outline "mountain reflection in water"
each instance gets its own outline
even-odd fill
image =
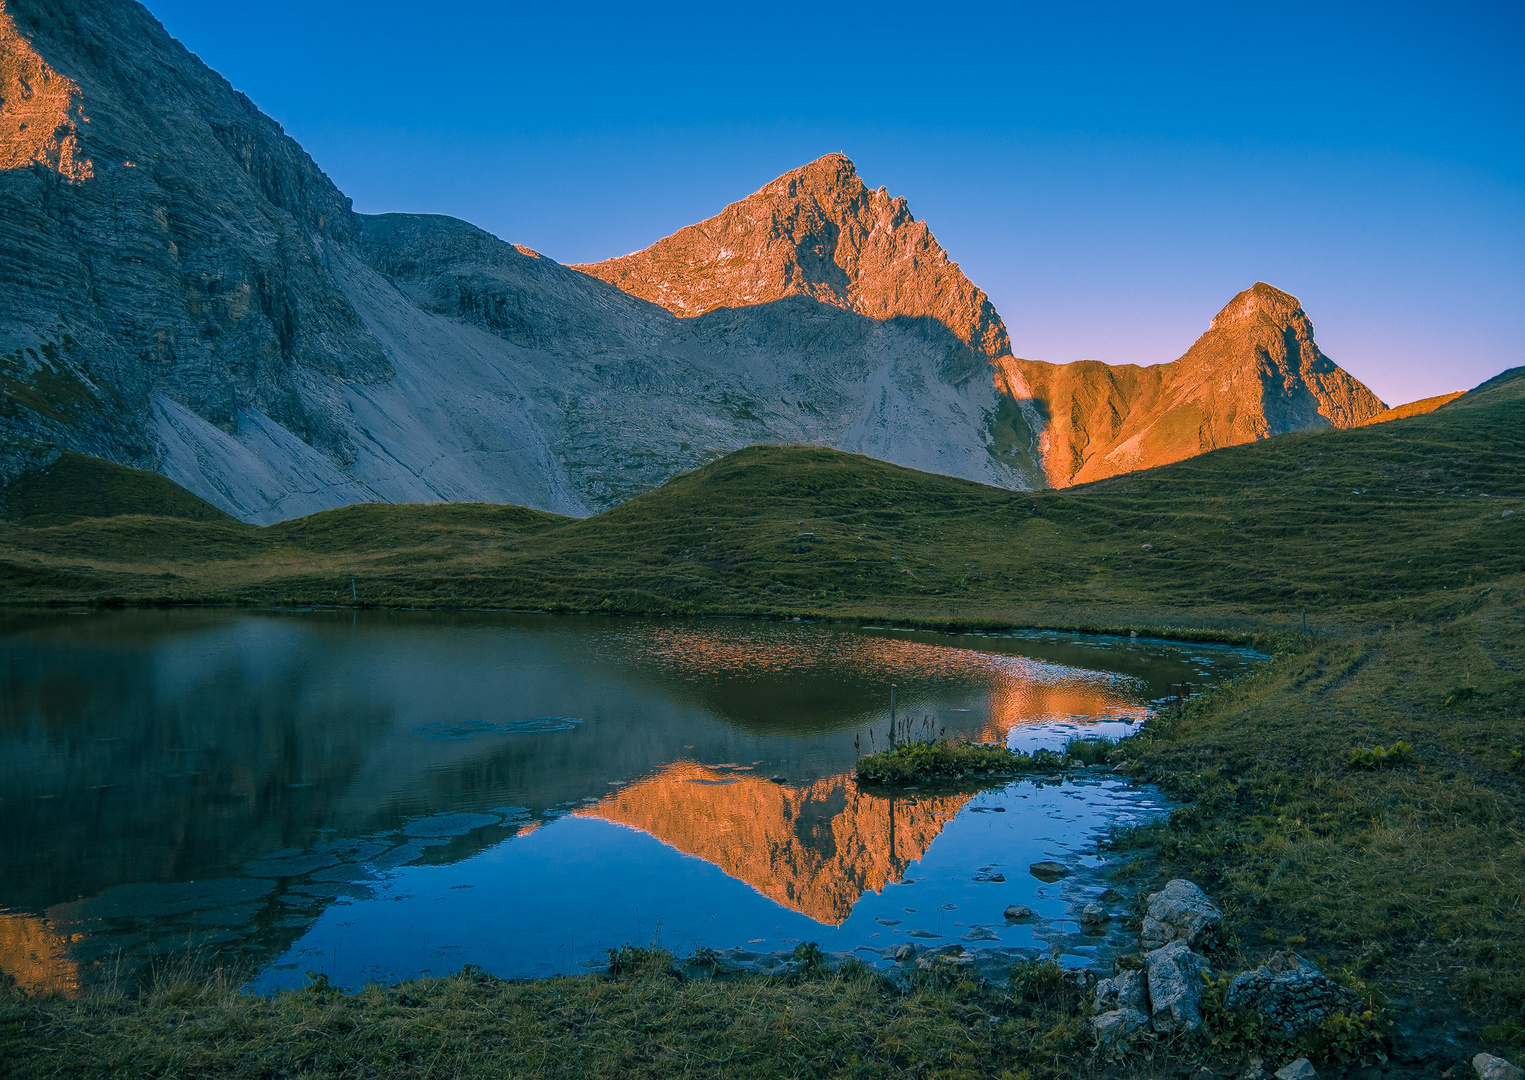
[[[25,985],[71,992],[105,960],[131,968],[155,954],[195,946],[234,954],[256,967],[297,944],[327,910],[361,902],[408,866],[464,864],[570,814],[628,827],[598,841],[610,845],[635,828],[822,927],[842,925],[864,894],[880,893],[926,853],[970,796],[889,801],[859,792],[849,775],[858,750],[884,744],[891,684],[897,684],[901,716],[953,735],[992,740],[1052,720],[1135,722],[1176,682],[1206,683],[1251,662],[1245,652],[1067,636],[947,636],[783,623],[404,613],[158,611],[7,615],[0,619],[0,811],[0,968]],[[554,858],[536,873],[557,876]]]

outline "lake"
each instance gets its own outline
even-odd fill
[[[1096,769],[980,790],[872,792],[851,778],[856,756],[883,747],[892,703],[917,732],[1058,749],[1075,734],[1127,735],[1184,682],[1201,687],[1245,672],[1259,657],[1244,649],[1052,633],[954,634],[803,622],[402,612],[138,610],[4,614],[0,629],[0,968],[28,988],[70,991],[180,953],[237,960],[261,990],[303,985],[314,971],[345,987],[455,971],[468,963],[505,977],[573,974],[605,965],[611,947],[658,944],[683,957],[705,947],[748,962],[809,941],[883,965],[896,945],[991,947],[1053,954],[1078,967],[1108,946],[1108,934],[1080,934],[1074,913],[1103,889],[1096,842],[1110,829],[1164,812],[1160,796]],[[1055,882],[1028,873],[1037,860],[1057,860],[1075,872]],[[1031,906],[1035,919],[1004,920],[1008,904]]]

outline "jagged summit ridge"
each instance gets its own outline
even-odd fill
[[[1033,422],[1046,479],[1052,486],[1061,487],[1166,464],[1219,448],[1295,431],[1326,427],[1355,428],[1383,412],[1385,405],[1362,384],[1323,354],[1313,337],[1313,325],[1295,296],[1262,282],[1237,294],[1214,318],[1209,327],[1180,359],[1166,364],[1108,366],[1092,360],[1060,365],[1010,358],[997,361],[997,381],[1018,401],[1048,420]]]
[[[1290,326],[1297,322],[1305,323],[1311,337],[1312,326],[1296,297],[1264,282],[1258,282],[1251,287],[1237,294],[1213,319],[1211,324],[1213,328],[1225,327],[1251,319],[1263,318],[1279,326]]]
[[[917,468],[1015,488],[1082,482],[1293,429],[1358,423],[1381,404],[1319,351],[1297,299],[1261,283],[1235,297],[1181,361],[1149,368],[1016,361],[999,315],[901,199],[865,186],[849,158],[833,153],[783,175],[716,215],[636,253],[577,271],[448,217],[358,214],[312,159],[270,119],[176,41],[134,0],[0,0],[0,482],[40,466],[65,448],[160,472],[242,520],[272,521],[356,501],[496,500],[577,515],[605,508],[741,446],[785,441],[831,446]]]
[[[719,308],[762,304],[790,296],[805,296],[882,320],[899,317],[936,319],[972,348],[990,358],[1011,353],[1007,329],[986,294],[969,281],[903,199],[867,187],[858,176],[852,160],[835,152],[782,175],[710,219],[682,229],[639,252],[576,268],[688,318]]]

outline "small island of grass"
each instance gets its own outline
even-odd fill
[[[1112,745],[1105,739],[1076,739],[1062,752],[1041,749],[1030,754],[1013,751],[1001,745],[954,742],[944,740],[903,742],[889,749],[860,758],[855,768],[860,784],[902,784],[933,781],[953,781],[993,778],[1030,773],[1054,773],[1077,765],[1104,763]]]

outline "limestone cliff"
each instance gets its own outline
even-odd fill
[[[848,158],[829,154],[647,250],[576,270],[453,219],[423,215],[362,216],[281,127],[183,48],[135,0],[0,0],[0,483],[74,450],[163,473],[230,514],[261,523],[360,501],[487,500],[581,515],[605,508],[729,451],[754,443],[803,442],[859,452],[907,466],[1013,488],[1078,482],[1292,429],[1362,422],[1382,406],[1320,353],[1297,301],[1264,285],[1243,293],[1181,361],[1151,369],[1014,360],[1002,319],[900,199],[864,186]]]
[[[1324,356],[1314,340],[1312,324],[1295,297],[1261,282],[1234,297],[1187,353],[1175,362],[1151,366],[1110,366],[1092,361],[1058,365],[1007,357],[996,361],[997,379],[1004,390],[1036,413],[1044,471],[1050,485],[1061,487],[1173,462],[1204,452],[1288,432],[1327,427],[1355,427],[1382,412],[1385,407],[1367,388]]]
[[[133,0],[0,0],[0,482],[70,449],[161,472],[240,519],[265,522],[359,501],[491,500],[582,515],[606,507],[731,450],[756,442],[812,442],[990,483],[1024,488],[1042,481],[1028,461],[993,449],[992,419],[1002,408],[982,355],[935,317],[885,321],[889,282],[860,290],[869,315],[795,289],[747,306],[685,318],[455,220],[411,214],[364,218],[281,128],[177,43]],[[867,252],[896,252],[937,275],[952,267],[900,203],[870,192],[859,201],[886,224],[856,241]],[[962,297],[984,342],[1000,328],[982,295],[964,282]],[[914,295],[921,279],[908,269],[898,286]]]
[[[934,319],[975,350],[991,358],[1011,353],[1006,328],[985,293],[972,284],[943,250],[924,223],[913,218],[904,199],[870,189],[858,178],[853,161],[835,152],[780,177],[706,221],[685,228],[640,252],[577,268],[683,316],[699,315],[720,307],[741,307],[800,294],[877,319]]]

